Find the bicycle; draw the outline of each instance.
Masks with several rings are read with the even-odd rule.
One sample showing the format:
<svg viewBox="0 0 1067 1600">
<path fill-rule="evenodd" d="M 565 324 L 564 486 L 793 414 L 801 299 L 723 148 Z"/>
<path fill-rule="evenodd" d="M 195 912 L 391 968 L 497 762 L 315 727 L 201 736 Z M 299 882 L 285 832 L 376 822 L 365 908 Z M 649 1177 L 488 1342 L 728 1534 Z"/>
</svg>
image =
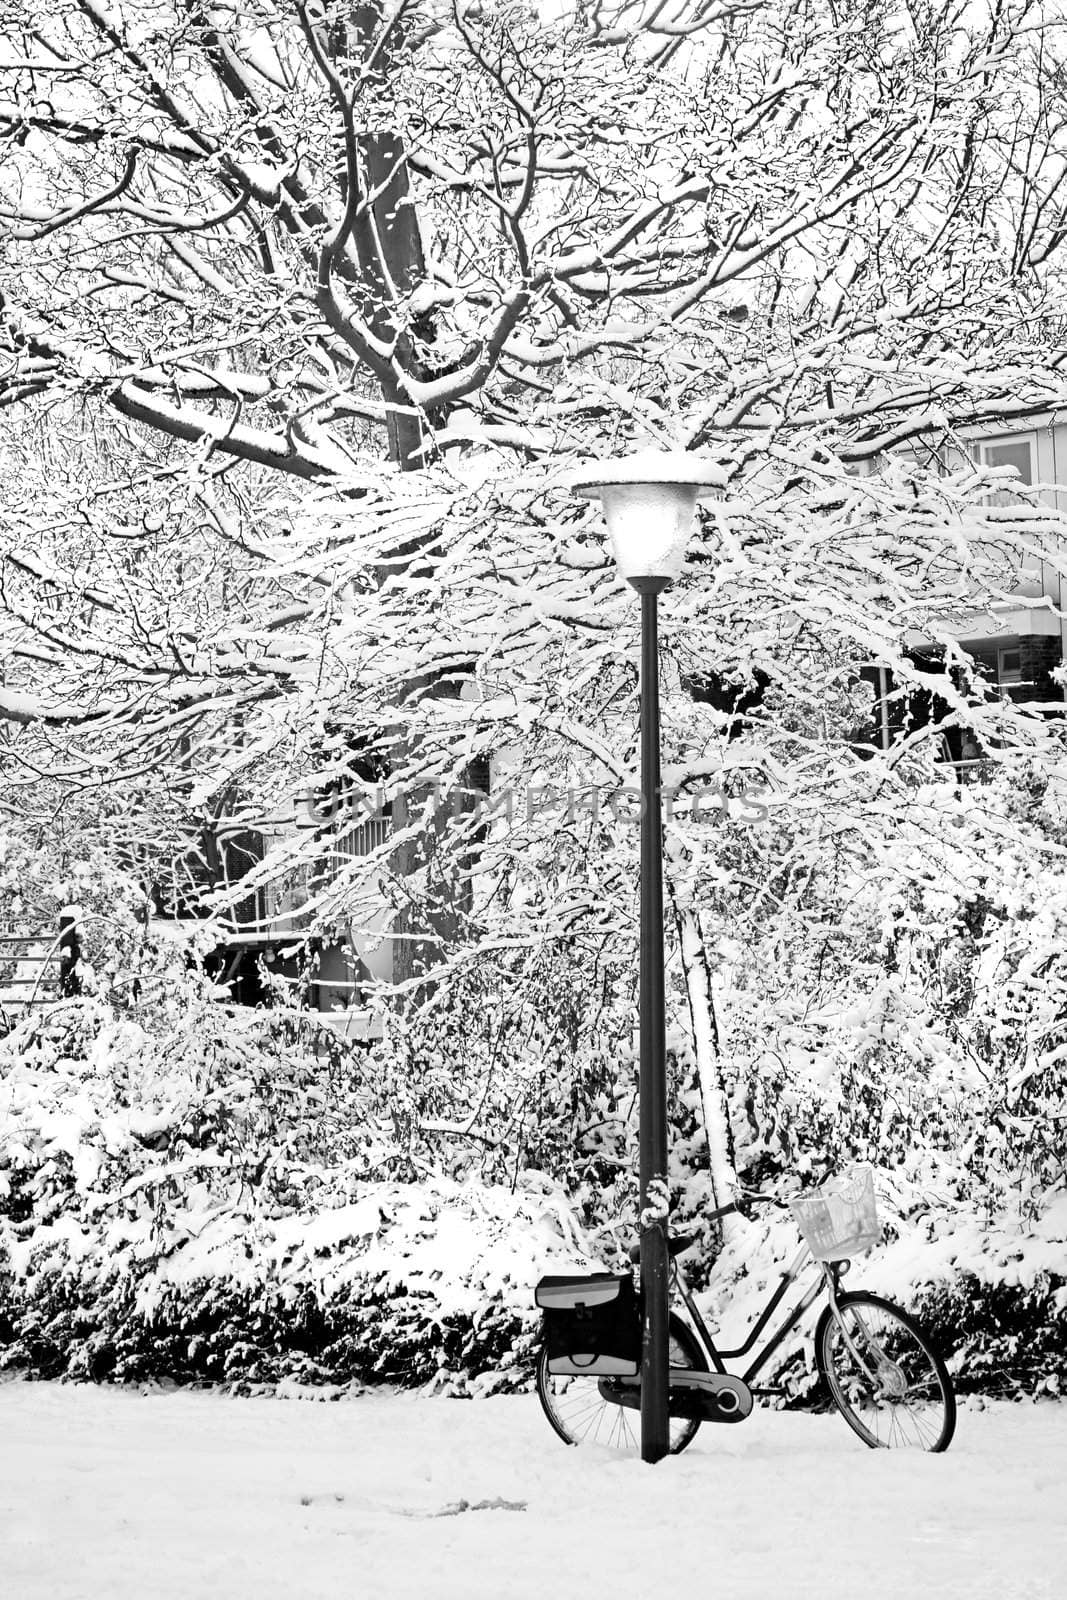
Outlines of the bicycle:
<svg viewBox="0 0 1067 1600">
<path fill-rule="evenodd" d="M 756 1398 L 781 1391 L 754 1387 L 752 1381 L 821 1295 L 827 1298 L 814 1330 L 816 1367 L 832 1402 L 858 1437 L 871 1448 L 913 1447 L 932 1452 L 946 1451 L 955 1432 L 956 1408 L 952 1383 L 942 1358 L 909 1312 L 866 1290 L 843 1291 L 839 1285 L 853 1257 L 879 1238 L 872 1174 L 869 1168 L 850 1184 L 787 1203 L 756 1194 L 747 1199 L 790 1207 L 804 1240 L 741 1346 L 720 1350 L 697 1306 L 676 1259 L 696 1241 L 692 1235 L 670 1239 L 671 1281 L 690 1319 L 688 1323 L 672 1309 L 669 1322 L 669 1450 L 674 1455 L 688 1447 L 703 1421 L 734 1424 L 750 1415 Z M 639 1445 L 640 1375 L 635 1362 L 622 1374 L 618 1360 L 606 1363 L 615 1370 L 594 1371 L 552 1371 L 547 1341 L 537 1363 L 536 1386 L 542 1408 L 556 1433 L 568 1444 L 597 1443 L 635 1451 Z M 761 1336 L 794 1283 L 813 1265 L 819 1275 L 776 1329 L 760 1344 Z M 709 1213 L 712 1222 L 739 1210 L 733 1202 Z M 726 1363 L 751 1357 L 740 1377 L 727 1371 Z M 594 1280 L 549 1279 L 543 1283 L 590 1283 Z M 639 1245 L 629 1251 L 630 1262 L 639 1262 Z"/>
</svg>

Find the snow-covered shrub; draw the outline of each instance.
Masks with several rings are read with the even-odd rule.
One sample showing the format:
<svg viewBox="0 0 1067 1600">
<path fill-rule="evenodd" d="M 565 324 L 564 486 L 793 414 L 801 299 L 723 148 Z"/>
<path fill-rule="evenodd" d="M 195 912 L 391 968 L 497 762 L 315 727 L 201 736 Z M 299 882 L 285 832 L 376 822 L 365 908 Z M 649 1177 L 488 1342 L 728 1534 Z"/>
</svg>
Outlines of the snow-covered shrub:
<svg viewBox="0 0 1067 1600">
<path fill-rule="evenodd" d="M 907 1198 L 899 1185 L 894 1188 L 897 1208 L 905 1198 L 905 1215 L 896 1214 L 890 1201 L 888 1240 L 864 1266 L 864 1282 L 912 1306 L 945 1355 L 960 1392 L 1053 1394 L 1067 1386 L 1067 1195 L 1061 1193 L 1046 1202 L 1035 1216 L 1029 1203 L 991 1219 L 967 1207 L 916 1207 L 914 1190 Z"/>
<path fill-rule="evenodd" d="M 872 812 L 867 831 L 840 828 L 827 839 L 777 821 L 784 836 L 768 853 L 798 860 L 793 878 L 772 881 L 778 906 L 757 923 L 729 922 L 717 909 L 703 913 L 717 977 L 718 1052 L 711 1062 L 729 1102 L 736 1166 L 742 1183 L 788 1196 L 857 1160 L 874 1162 L 892 1204 L 889 1261 L 911 1253 L 888 1290 L 929 1321 L 965 1384 L 1033 1390 L 1062 1373 L 1062 1279 L 1067 1263 L 1067 1229 L 1059 1209 L 1067 1173 L 1067 1082 L 1063 1070 L 1067 1008 L 1067 879 L 1061 862 L 1065 825 L 1062 786 L 1025 784 L 1025 773 L 1008 771 L 976 795 L 931 785 L 898 791 L 885 825 Z M 726 1263 L 711 1279 L 743 1284 L 743 1265 Z M 862 1269 L 865 1283 L 882 1260 L 878 1252 Z M 747 870 L 755 879 L 759 867 L 754 846 Z"/>
<path fill-rule="evenodd" d="M 1053 1198 L 1037 1216 L 1003 1214 L 992 1222 L 972 1206 L 932 1196 L 902 1176 L 899 1167 L 875 1170 L 883 1242 L 852 1264 L 842 1287 L 869 1289 L 912 1311 L 945 1358 L 959 1393 L 1047 1395 L 1065 1391 L 1067 1383 L 1067 1196 Z M 739 1345 L 779 1282 L 778 1275 L 800 1244 L 798 1230 L 788 1211 L 758 1209 L 714 1262 L 701 1302 L 710 1327 L 721 1332 L 724 1346 Z M 788 1404 L 822 1404 L 807 1327 L 802 1324 L 776 1353 L 769 1370 Z"/>
<path fill-rule="evenodd" d="M 531 1285 L 550 1262 L 579 1263 L 584 1255 L 563 1194 L 548 1177 L 525 1172 L 513 1187 L 429 1176 L 407 1184 L 388 1176 L 398 1157 L 387 1122 L 361 1082 L 358 1052 L 331 1061 L 276 1035 L 270 1016 L 225 1008 L 187 977 L 145 1011 L 151 1028 L 92 999 L 58 1005 L 15 1029 L 0 1049 L 0 1362 L 45 1373 L 120 1380 L 156 1376 L 232 1383 L 375 1380 L 414 1384 L 445 1375 L 504 1386 L 527 1380 L 535 1323 Z"/>
<path fill-rule="evenodd" d="M 545 1196 L 444 1181 L 417 1185 L 361 1183 L 355 1201 L 346 1204 L 340 1187 L 284 1217 L 254 1218 L 236 1208 L 205 1221 L 205 1213 L 172 1208 L 164 1236 L 152 1220 L 105 1224 L 95 1231 L 46 1225 L 10 1253 L 15 1270 L 13 1333 L 5 1361 L 42 1372 L 121 1380 L 163 1375 L 181 1381 L 272 1383 L 289 1376 L 305 1382 L 381 1381 L 417 1385 L 449 1373 L 507 1388 L 528 1380 L 533 1341 L 532 1282 L 555 1255 L 570 1261 Z"/>
<path fill-rule="evenodd" d="M 1063 1255 L 1065 1271 L 1029 1273 L 1026 1283 L 990 1281 L 965 1270 L 946 1282 L 924 1288 L 916 1298 L 916 1311 L 940 1348 L 948 1353 L 956 1387 L 961 1393 L 1053 1395 L 1067 1394 L 1067 1254 Z"/>
<path fill-rule="evenodd" d="M 386 1041 L 373 1052 L 368 1063 L 385 1086 L 398 1142 L 407 1150 L 410 1176 L 428 1167 L 451 1172 L 477 1171 L 484 1178 L 509 1184 L 526 1168 L 550 1171 L 566 1182 L 580 1207 L 587 1188 L 598 1190 L 610 1183 L 619 1164 L 630 1166 L 626 1142 L 632 1130 L 636 1083 L 633 1042 L 634 969 L 630 960 L 621 961 L 612 942 L 600 937 L 550 940 L 468 961 L 446 976 L 420 1008 L 390 1018 Z"/>
</svg>

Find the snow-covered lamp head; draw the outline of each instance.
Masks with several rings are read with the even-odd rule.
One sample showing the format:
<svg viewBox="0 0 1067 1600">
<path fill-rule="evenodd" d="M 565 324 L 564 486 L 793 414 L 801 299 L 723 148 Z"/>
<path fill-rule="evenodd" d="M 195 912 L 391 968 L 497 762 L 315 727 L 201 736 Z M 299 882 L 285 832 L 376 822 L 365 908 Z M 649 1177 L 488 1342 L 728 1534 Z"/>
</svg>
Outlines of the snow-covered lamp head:
<svg viewBox="0 0 1067 1600">
<path fill-rule="evenodd" d="M 664 588 L 680 575 L 692 529 L 698 499 L 722 496 L 726 483 L 726 473 L 718 464 L 689 453 L 648 450 L 617 459 L 594 462 L 570 474 L 570 487 L 584 498 L 601 500 L 614 555 L 623 577 L 637 589 Z"/>
</svg>

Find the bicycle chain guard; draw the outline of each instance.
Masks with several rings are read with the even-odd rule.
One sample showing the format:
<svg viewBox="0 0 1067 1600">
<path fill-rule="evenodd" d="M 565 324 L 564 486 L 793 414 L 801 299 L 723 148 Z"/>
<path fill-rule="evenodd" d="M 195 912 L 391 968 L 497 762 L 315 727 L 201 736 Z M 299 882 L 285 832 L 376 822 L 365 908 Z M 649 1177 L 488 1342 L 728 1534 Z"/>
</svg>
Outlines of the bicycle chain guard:
<svg viewBox="0 0 1067 1600">
<path fill-rule="evenodd" d="M 747 1385 L 740 1379 L 731 1375 L 702 1372 L 687 1368 L 671 1368 L 668 1406 L 669 1416 L 722 1423 L 734 1423 L 745 1419 L 753 1410 L 753 1397 Z M 632 1409 L 640 1409 L 640 1384 L 635 1380 L 604 1378 L 598 1384 L 600 1395 L 606 1401 Z"/>
</svg>

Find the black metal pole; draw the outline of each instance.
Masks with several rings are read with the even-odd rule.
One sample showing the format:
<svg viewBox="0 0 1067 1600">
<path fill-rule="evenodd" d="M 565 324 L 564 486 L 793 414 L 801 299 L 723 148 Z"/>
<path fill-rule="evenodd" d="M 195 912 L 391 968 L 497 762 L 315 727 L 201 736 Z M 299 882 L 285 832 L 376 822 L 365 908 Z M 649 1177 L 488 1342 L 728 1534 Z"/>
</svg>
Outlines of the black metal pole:
<svg viewBox="0 0 1067 1600">
<path fill-rule="evenodd" d="M 667 1105 L 665 1028 L 660 749 L 657 606 L 659 593 L 668 585 L 665 579 L 631 579 L 642 597 L 641 710 L 641 789 L 642 793 L 640 907 L 640 1040 L 639 1131 L 640 1257 L 644 1304 L 644 1323 L 641 1378 L 641 1452 L 644 1462 L 661 1460 L 669 1451 L 668 1391 L 669 1387 L 667 1175 Z"/>
<path fill-rule="evenodd" d="M 78 967 L 80 956 L 79 915 L 77 906 L 66 906 L 59 916 L 59 986 L 61 998 L 77 997 L 82 991 L 82 982 Z"/>
</svg>

